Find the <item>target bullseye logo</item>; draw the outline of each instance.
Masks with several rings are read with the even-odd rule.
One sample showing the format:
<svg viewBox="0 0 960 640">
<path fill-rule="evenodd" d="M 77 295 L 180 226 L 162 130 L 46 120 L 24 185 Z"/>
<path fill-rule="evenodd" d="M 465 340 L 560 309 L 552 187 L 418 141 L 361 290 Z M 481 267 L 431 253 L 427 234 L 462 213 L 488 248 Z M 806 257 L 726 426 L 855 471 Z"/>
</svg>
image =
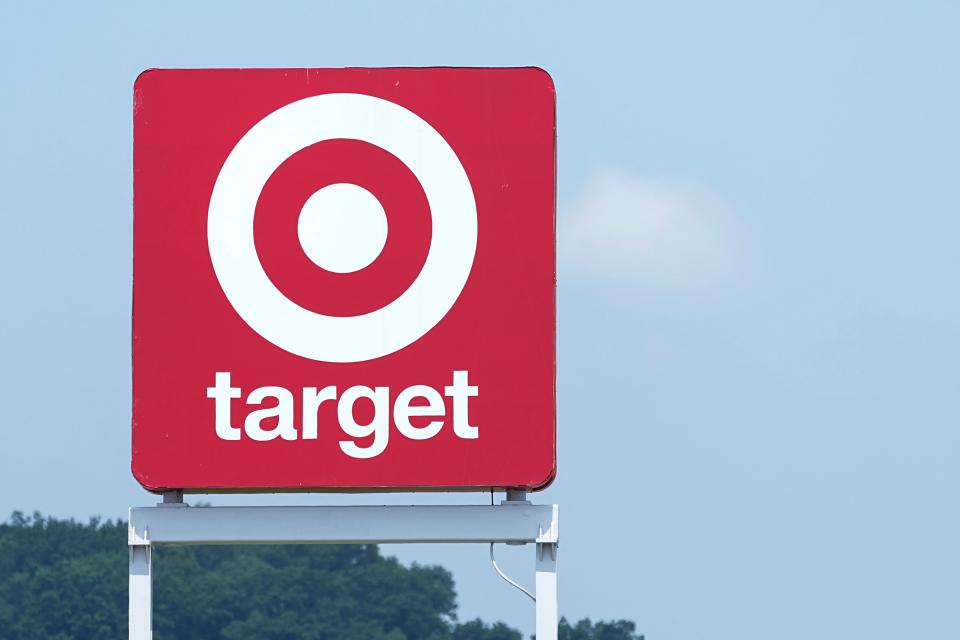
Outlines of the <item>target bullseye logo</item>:
<svg viewBox="0 0 960 640">
<path fill-rule="evenodd" d="M 401 350 L 429 332 L 451 309 L 467 282 L 474 260 L 477 241 L 477 212 L 472 186 L 460 160 L 445 139 L 425 120 L 394 102 L 359 93 L 331 93 L 304 98 L 280 108 L 256 123 L 233 148 L 220 170 L 210 199 L 207 221 L 207 243 L 216 277 L 234 310 L 260 336 L 284 350 L 312 360 L 337 363 L 369 361 Z M 254 214 L 260 193 L 274 171 L 289 157 L 312 144 L 335 139 L 357 140 L 374 145 L 394 155 L 411 171 L 422 187 L 431 213 L 432 235 L 426 260 L 416 279 L 399 297 L 380 308 L 359 316 L 333 316 L 310 311 L 285 296 L 271 281 L 258 258 L 254 237 Z M 376 260 L 384 246 L 388 232 L 386 215 L 376 196 L 359 186 L 341 182 L 317 190 L 304 205 L 296 228 L 302 249 L 316 266 L 338 274 L 361 270 Z"/>
</svg>

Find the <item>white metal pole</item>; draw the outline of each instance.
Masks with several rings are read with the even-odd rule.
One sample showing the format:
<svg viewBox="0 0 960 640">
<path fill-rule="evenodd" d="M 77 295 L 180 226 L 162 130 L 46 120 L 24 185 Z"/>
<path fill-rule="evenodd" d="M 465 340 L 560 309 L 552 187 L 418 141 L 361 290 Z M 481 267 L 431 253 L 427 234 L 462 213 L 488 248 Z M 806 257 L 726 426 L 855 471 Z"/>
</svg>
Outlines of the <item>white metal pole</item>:
<svg viewBox="0 0 960 640">
<path fill-rule="evenodd" d="M 152 555 L 151 545 L 129 545 L 129 591 L 128 596 L 129 640 L 152 640 L 152 579 L 151 575 Z"/>
<path fill-rule="evenodd" d="M 536 640 L 557 640 L 559 619 L 558 614 L 557 563 L 558 543 L 536 543 L 536 550 Z"/>
</svg>

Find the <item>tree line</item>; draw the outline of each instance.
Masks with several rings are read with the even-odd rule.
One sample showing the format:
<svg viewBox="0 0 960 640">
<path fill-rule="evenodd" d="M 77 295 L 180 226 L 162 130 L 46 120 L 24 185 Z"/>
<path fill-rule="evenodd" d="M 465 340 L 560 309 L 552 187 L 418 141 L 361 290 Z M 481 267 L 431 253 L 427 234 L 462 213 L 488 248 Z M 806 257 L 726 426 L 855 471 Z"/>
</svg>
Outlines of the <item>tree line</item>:
<svg viewBox="0 0 960 640">
<path fill-rule="evenodd" d="M 267 545 L 259 546 L 209 546 L 154 549 L 154 638 L 167 640 L 524 640 L 520 632 L 502 623 L 488 624 L 478 620 L 460 622 L 456 615 L 456 594 L 451 573 L 439 566 L 403 566 L 394 558 L 382 556 L 377 545 Z M 86 523 L 17 513 L 0 526 L 0 640 L 116 640 L 127 636 L 127 531 L 125 522 L 93 519 Z M 631 621 L 569 623 L 562 620 L 559 640 L 640 640 Z"/>
</svg>

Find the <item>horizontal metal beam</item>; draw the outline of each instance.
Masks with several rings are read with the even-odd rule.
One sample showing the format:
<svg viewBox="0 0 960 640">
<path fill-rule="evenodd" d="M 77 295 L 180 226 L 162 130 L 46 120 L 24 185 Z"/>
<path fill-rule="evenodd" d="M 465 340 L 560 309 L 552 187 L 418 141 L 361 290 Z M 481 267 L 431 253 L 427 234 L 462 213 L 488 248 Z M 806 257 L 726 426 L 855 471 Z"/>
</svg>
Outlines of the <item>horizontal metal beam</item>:
<svg viewBox="0 0 960 640">
<path fill-rule="evenodd" d="M 518 504 L 494 506 L 308 506 L 284 507 L 134 507 L 129 510 L 128 545 L 253 544 L 344 543 L 558 543 L 558 506 Z"/>
</svg>

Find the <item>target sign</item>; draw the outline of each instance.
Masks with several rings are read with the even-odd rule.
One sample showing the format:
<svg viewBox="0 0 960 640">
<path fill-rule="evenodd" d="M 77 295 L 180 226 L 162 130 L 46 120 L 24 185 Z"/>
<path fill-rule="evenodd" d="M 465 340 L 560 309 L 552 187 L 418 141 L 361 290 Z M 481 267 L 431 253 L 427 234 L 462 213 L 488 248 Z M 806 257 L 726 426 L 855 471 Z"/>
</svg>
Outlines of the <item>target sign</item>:
<svg viewBox="0 0 960 640">
<path fill-rule="evenodd" d="M 543 488 L 555 477 L 555 94 L 551 78 L 540 69 L 230 69 L 146 71 L 136 80 L 134 94 L 133 473 L 141 484 L 153 491 L 360 490 Z"/>
</svg>

